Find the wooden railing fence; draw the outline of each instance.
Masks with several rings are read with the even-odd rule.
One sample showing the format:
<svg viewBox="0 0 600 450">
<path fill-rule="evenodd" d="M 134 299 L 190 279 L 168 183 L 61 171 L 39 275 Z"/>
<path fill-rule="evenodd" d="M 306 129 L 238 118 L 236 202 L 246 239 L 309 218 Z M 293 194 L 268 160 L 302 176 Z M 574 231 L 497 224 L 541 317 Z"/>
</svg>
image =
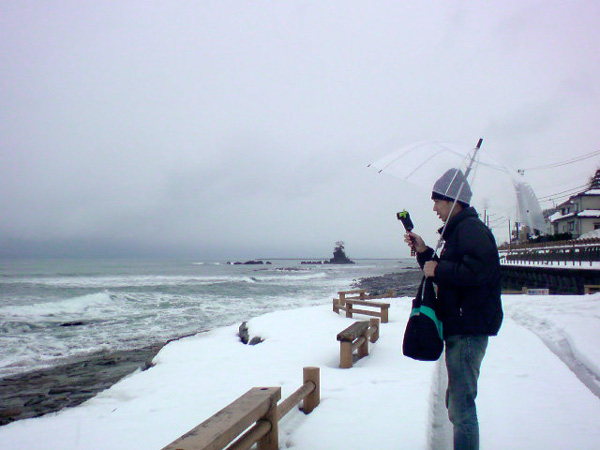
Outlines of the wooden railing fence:
<svg viewBox="0 0 600 450">
<path fill-rule="evenodd" d="M 511 242 L 510 246 L 506 244 L 498 248 L 502 251 L 511 250 L 533 249 L 536 248 L 546 248 L 559 247 L 572 246 L 574 243 L 578 245 L 600 245 L 600 238 L 586 238 L 584 239 L 575 239 L 556 241 L 551 241 L 535 243 L 536 242 L 520 243 L 516 244 Z"/>
<path fill-rule="evenodd" d="M 320 369 L 316 367 L 304 367 L 303 372 L 303 385 L 285 400 L 278 405 L 281 395 L 281 387 L 254 387 L 220 411 L 167 446 L 162 450 L 223 450 L 246 450 L 257 444 L 258 450 L 275 450 L 279 449 L 278 438 L 278 422 L 298 404 L 303 401 L 302 411 L 308 415 L 320 402 Z"/>
<path fill-rule="evenodd" d="M 389 292 L 389 295 L 383 296 L 369 296 L 363 288 L 358 290 L 344 291 L 338 291 L 338 298 L 333 298 L 333 311 L 339 314 L 339 311 L 342 310 L 346 312 L 346 317 L 352 318 L 354 314 L 360 314 L 377 317 L 381 319 L 381 323 L 388 323 L 389 315 L 388 311 L 390 306 L 390 303 L 375 302 L 370 300 L 390 297 L 394 295 L 393 291 Z M 363 308 L 374 308 L 376 310 L 369 310 Z M 359 305 L 361 308 L 354 307 Z"/>
<path fill-rule="evenodd" d="M 501 263 L 506 265 L 515 264 L 550 265 L 555 263 L 559 266 L 578 266 L 582 267 L 586 265 L 592 266 L 594 262 L 600 262 L 600 243 L 591 243 L 586 240 L 580 241 L 565 241 L 562 245 L 544 246 L 538 244 L 535 247 L 531 246 L 499 251 Z"/>
</svg>

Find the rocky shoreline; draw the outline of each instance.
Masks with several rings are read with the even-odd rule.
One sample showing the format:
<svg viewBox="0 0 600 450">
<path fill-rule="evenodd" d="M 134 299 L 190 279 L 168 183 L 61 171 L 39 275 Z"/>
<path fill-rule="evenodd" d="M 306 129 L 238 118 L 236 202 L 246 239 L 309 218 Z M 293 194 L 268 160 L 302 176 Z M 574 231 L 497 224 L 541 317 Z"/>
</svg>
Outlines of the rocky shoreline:
<svg viewBox="0 0 600 450">
<path fill-rule="evenodd" d="M 51 368 L 0 378 L 0 426 L 18 420 L 40 416 L 78 405 L 93 397 L 98 393 L 110 387 L 124 377 L 138 370 L 144 370 L 151 367 L 153 358 L 166 343 L 158 343 L 151 346 L 133 350 L 96 353 L 85 358 Z M 417 269 L 380 276 L 360 279 L 353 286 L 357 288 L 366 289 L 371 295 L 381 295 L 394 288 L 396 297 L 414 296 L 422 277 L 422 272 Z"/>
<path fill-rule="evenodd" d="M 14 421 L 28 418 L 37 417 L 69 407 L 74 407 L 93 397 L 99 392 L 108 388 L 124 377 L 139 369 L 144 370 L 151 366 L 151 361 L 164 344 L 158 344 L 140 349 L 97 353 L 69 363 L 54 367 L 6 377 L 0 379 L 0 425 L 5 425 Z"/>
<path fill-rule="evenodd" d="M 370 295 L 382 295 L 386 293 L 392 288 L 395 292 L 395 297 L 402 297 L 406 296 L 411 297 L 415 296 L 423 275 L 420 269 L 411 269 L 397 273 L 393 273 L 375 277 L 364 278 L 357 281 L 352 287 L 360 289 L 365 289 Z"/>
</svg>

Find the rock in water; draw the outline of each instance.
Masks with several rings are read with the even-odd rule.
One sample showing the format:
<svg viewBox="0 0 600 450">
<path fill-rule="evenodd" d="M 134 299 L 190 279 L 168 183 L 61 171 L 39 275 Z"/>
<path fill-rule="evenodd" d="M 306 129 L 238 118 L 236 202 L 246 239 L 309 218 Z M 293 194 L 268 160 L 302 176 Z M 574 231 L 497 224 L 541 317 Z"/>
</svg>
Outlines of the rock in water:
<svg viewBox="0 0 600 450">
<path fill-rule="evenodd" d="M 328 264 L 354 264 L 354 261 L 350 260 L 346 255 L 344 249 L 344 242 L 338 241 L 334 249 L 333 256 L 334 257 L 329 260 Z"/>
</svg>

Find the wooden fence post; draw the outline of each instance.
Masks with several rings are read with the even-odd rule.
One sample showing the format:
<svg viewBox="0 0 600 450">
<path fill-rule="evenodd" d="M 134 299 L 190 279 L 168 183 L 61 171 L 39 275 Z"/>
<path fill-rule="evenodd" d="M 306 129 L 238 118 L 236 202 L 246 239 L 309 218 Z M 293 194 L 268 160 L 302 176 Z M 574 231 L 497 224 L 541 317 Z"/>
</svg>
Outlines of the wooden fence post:
<svg viewBox="0 0 600 450">
<path fill-rule="evenodd" d="M 315 387 L 311 394 L 305 397 L 303 401 L 303 412 L 307 414 L 311 413 L 320 403 L 320 367 L 303 367 L 303 383 L 305 384 L 309 382 L 313 383 Z"/>
<path fill-rule="evenodd" d="M 381 307 L 381 322 L 384 323 L 388 323 L 389 318 L 388 317 L 388 309 L 387 307 L 383 307 L 382 309 Z"/>
<path fill-rule="evenodd" d="M 375 318 L 371 318 L 370 321 L 370 327 L 375 327 L 375 330 L 371 336 L 370 340 L 373 344 L 374 343 L 379 339 L 379 319 Z"/>
<path fill-rule="evenodd" d="M 277 405 L 278 399 L 271 404 L 269 409 L 262 420 L 269 422 L 271 426 L 269 432 L 257 442 L 257 450 L 279 450 L 278 422 L 278 414 Z"/>
<path fill-rule="evenodd" d="M 354 306 L 352 302 L 348 303 L 347 301 L 346 304 L 346 318 L 352 318 L 353 316 L 353 308 Z"/>
</svg>

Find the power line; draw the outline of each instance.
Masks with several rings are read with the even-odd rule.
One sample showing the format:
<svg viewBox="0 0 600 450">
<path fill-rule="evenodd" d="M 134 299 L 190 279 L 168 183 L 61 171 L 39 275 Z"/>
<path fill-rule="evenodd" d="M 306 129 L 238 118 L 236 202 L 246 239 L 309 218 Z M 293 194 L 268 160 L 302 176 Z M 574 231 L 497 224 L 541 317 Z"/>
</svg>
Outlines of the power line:
<svg viewBox="0 0 600 450">
<path fill-rule="evenodd" d="M 581 161 L 591 158 L 596 155 L 600 155 L 600 150 L 586 154 L 560 162 L 539 166 L 526 168 L 524 169 L 520 169 L 519 172 L 529 171 L 536 170 L 540 170 L 559 167 Z"/>
<path fill-rule="evenodd" d="M 544 200 L 540 200 L 540 202 L 544 203 L 548 203 L 552 202 L 553 203 L 553 207 L 556 207 L 556 203 L 561 203 L 565 200 L 562 199 L 566 199 L 572 196 L 573 194 L 574 193 L 569 193 L 571 194 L 568 194 L 560 196 L 553 198 L 546 199 Z"/>
<path fill-rule="evenodd" d="M 560 195 L 561 194 L 567 194 L 562 196 L 563 197 L 564 197 L 582 190 L 583 189 L 589 187 L 589 183 L 586 183 L 586 184 L 579 186 L 563 191 L 552 194 L 542 197 L 538 198 L 540 201 L 554 198 Z"/>
<path fill-rule="evenodd" d="M 500 219 L 492 220 L 488 221 L 489 225 L 492 226 L 496 226 L 500 224 L 506 223 L 508 219 L 509 218 L 502 218 L 504 219 Z"/>
</svg>

